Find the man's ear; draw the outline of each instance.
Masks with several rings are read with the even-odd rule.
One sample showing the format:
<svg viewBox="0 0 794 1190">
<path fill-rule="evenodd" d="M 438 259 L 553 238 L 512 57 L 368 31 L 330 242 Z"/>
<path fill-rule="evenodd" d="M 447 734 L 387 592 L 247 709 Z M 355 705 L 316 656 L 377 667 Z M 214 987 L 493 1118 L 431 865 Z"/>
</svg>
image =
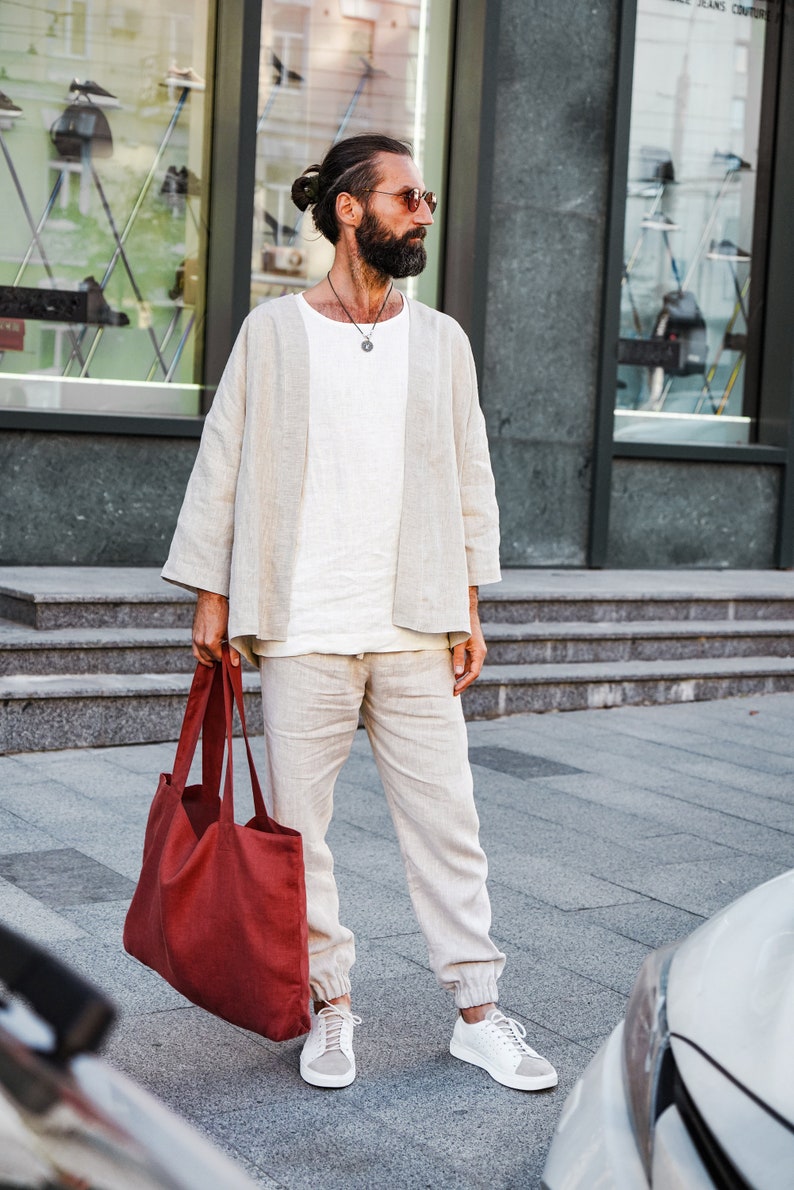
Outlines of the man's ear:
<svg viewBox="0 0 794 1190">
<path fill-rule="evenodd" d="M 359 200 L 347 192 L 342 192 L 337 197 L 335 207 L 337 218 L 340 224 L 352 227 L 357 227 L 361 221 L 363 213 L 363 207 Z"/>
</svg>

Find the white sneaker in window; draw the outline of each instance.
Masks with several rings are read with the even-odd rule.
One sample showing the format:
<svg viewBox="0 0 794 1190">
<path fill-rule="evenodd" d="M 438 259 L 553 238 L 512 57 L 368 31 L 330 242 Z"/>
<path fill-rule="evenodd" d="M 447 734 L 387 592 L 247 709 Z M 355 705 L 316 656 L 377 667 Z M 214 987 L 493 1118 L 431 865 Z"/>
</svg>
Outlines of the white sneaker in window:
<svg viewBox="0 0 794 1190">
<path fill-rule="evenodd" d="M 356 1068 L 353 1047 L 353 1028 L 361 1023 L 361 1018 L 338 1005 L 328 1004 L 312 1017 L 311 1030 L 301 1053 L 300 1064 L 301 1077 L 309 1084 L 325 1088 L 341 1088 L 350 1085 L 355 1080 Z"/>
<path fill-rule="evenodd" d="M 481 1023 L 467 1024 L 460 1015 L 456 1022 L 450 1046 L 450 1053 L 461 1060 L 483 1068 L 498 1082 L 510 1088 L 531 1091 L 551 1088 L 557 1085 L 558 1079 L 556 1071 L 548 1061 L 539 1055 L 525 1043 L 526 1030 L 518 1021 L 506 1017 L 497 1009 L 492 1009 Z"/>
</svg>

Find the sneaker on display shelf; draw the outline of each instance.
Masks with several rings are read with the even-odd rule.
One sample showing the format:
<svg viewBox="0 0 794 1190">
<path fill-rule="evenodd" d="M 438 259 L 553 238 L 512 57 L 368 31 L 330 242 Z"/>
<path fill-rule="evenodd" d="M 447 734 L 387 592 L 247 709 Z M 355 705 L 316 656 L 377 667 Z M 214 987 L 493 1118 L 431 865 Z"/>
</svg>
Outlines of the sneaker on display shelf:
<svg viewBox="0 0 794 1190">
<path fill-rule="evenodd" d="M 98 106 L 111 107 L 116 107 L 120 106 L 118 98 L 93 80 L 82 81 L 74 77 L 67 92 L 70 98 L 83 95 Z"/>
<path fill-rule="evenodd" d="M 9 118 L 18 118 L 22 113 L 22 108 L 17 105 L 4 93 L 0 91 L 0 115 Z"/>
<path fill-rule="evenodd" d="M 206 85 L 205 80 L 190 66 L 184 68 L 180 67 L 173 61 L 168 70 L 166 76 L 166 85 L 172 85 L 176 84 L 181 86 L 198 90 L 204 90 Z"/>
</svg>

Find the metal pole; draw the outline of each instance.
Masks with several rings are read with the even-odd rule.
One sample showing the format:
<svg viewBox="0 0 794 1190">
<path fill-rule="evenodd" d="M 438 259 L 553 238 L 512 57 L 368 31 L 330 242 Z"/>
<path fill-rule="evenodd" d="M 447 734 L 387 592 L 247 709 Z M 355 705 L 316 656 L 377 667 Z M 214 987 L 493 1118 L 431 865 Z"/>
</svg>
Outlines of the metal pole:
<svg viewBox="0 0 794 1190">
<path fill-rule="evenodd" d="M 183 87 L 180 95 L 151 165 L 120 237 L 117 237 L 115 251 L 105 271 L 100 287 L 104 290 L 123 250 L 123 246 L 133 226 L 166 148 L 169 142 L 190 90 L 188 87 Z M 93 342 L 89 353 L 92 358 L 102 336 L 101 327 Z M 64 375 L 68 375 L 69 369 L 76 353 L 74 348 L 64 368 Z M 82 341 L 85 331 L 82 331 L 78 339 L 78 345 Z"/>
<path fill-rule="evenodd" d="M 37 245 L 37 238 L 41 233 L 49 217 L 64 179 L 64 174 L 62 170 L 58 175 L 52 191 L 36 229 L 36 236 L 31 240 L 27 250 L 23 257 L 16 275 L 12 284 L 16 286 L 20 284 L 23 275 Z"/>
<path fill-rule="evenodd" d="M 135 296 L 141 306 L 145 304 L 145 300 L 135 278 L 125 250 L 99 177 L 95 168 L 92 163 L 91 168 L 91 174 L 117 246 L 116 251 L 123 264 Z M 155 350 L 156 357 L 165 376 L 168 369 L 161 352 L 153 326 L 149 325 L 147 329 Z M 102 335 L 105 327 L 99 326 L 98 337 Z M 101 288 L 104 290 L 106 281 L 103 281 Z"/>
</svg>

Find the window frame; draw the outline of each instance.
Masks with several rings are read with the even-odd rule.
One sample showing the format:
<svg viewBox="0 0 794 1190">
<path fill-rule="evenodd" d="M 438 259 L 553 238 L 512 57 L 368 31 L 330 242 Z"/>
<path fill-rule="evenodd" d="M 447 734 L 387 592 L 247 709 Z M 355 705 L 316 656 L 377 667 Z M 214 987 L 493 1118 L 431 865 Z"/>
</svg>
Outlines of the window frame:
<svg viewBox="0 0 794 1190">
<path fill-rule="evenodd" d="M 794 341 L 785 326 L 792 298 L 790 277 L 786 276 L 785 262 L 794 255 L 794 229 L 787 223 L 786 212 L 794 186 L 794 147 L 783 133 L 794 117 L 794 0 L 779 0 L 780 22 L 768 25 L 756 204 L 764 204 L 768 212 L 765 235 L 752 245 L 755 261 L 751 316 L 764 318 L 759 352 L 748 361 L 752 374 L 752 390 L 756 395 L 754 441 L 745 445 L 615 442 L 614 437 L 615 384 L 617 372 L 617 343 L 620 332 L 620 282 L 624 265 L 625 200 L 627 181 L 637 9 L 637 0 L 622 0 L 620 7 L 610 179 L 606 231 L 596 410 L 593 443 L 593 481 L 591 495 L 589 566 L 602 567 L 607 556 L 613 458 L 622 458 L 775 465 L 784 468 L 776 554 L 778 566 L 794 566 Z"/>
</svg>

